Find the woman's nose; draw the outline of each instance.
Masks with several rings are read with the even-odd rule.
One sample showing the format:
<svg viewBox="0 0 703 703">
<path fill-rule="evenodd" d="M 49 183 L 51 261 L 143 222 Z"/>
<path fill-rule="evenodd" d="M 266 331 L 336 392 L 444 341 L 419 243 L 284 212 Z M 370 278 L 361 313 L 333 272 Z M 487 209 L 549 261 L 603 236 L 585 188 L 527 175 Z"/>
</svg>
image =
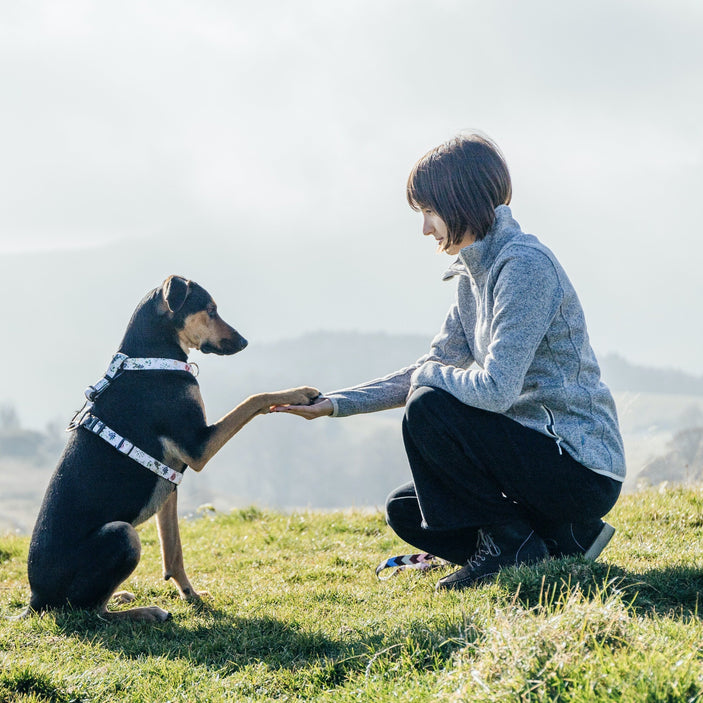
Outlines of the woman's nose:
<svg viewBox="0 0 703 703">
<path fill-rule="evenodd" d="M 423 215 L 423 223 L 422 232 L 424 236 L 430 235 L 434 233 L 434 228 L 431 221 L 431 218 L 426 215 Z"/>
</svg>

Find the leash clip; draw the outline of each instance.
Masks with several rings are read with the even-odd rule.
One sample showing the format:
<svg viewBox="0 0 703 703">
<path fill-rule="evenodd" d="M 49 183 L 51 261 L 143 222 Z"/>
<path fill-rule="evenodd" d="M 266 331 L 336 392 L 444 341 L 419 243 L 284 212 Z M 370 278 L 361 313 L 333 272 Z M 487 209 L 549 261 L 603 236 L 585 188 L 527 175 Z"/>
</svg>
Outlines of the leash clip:
<svg viewBox="0 0 703 703">
<path fill-rule="evenodd" d="M 81 408 L 77 410 L 68 425 L 65 431 L 69 432 L 74 430 L 81 426 L 86 417 L 90 414 L 94 406 L 94 402 L 87 400 Z"/>
<path fill-rule="evenodd" d="M 120 353 L 115 353 L 105 374 L 100 380 L 93 385 L 87 387 L 84 392 L 86 399 L 90 402 L 94 402 L 97 397 L 117 378 L 124 373 L 124 362 L 128 359 L 127 355 Z"/>
</svg>

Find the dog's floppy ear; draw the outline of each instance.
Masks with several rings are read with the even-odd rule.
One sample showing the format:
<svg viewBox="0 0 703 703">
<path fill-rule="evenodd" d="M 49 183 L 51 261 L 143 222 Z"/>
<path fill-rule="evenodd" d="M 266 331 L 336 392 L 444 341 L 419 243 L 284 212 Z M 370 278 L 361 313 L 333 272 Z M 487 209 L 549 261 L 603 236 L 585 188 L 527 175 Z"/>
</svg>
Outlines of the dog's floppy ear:
<svg viewBox="0 0 703 703">
<path fill-rule="evenodd" d="M 161 292 L 164 301 L 166 305 L 167 311 L 173 313 L 178 311 L 184 304 L 190 292 L 190 281 L 180 276 L 172 275 L 163 283 Z"/>
</svg>

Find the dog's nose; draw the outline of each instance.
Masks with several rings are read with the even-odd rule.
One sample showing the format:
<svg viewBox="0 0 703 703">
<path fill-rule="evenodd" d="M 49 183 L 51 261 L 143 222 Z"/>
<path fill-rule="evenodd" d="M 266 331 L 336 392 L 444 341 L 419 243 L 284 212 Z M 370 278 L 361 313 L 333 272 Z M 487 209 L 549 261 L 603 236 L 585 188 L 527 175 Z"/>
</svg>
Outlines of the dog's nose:
<svg viewBox="0 0 703 703">
<path fill-rule="evenodd" d="M 218 346 L 221 354 L 234 354 L 244 349 L 248 345 L 248 341 L 240 335 L 238 334 L 234 337 L 222 339 Z"/>
</svg>

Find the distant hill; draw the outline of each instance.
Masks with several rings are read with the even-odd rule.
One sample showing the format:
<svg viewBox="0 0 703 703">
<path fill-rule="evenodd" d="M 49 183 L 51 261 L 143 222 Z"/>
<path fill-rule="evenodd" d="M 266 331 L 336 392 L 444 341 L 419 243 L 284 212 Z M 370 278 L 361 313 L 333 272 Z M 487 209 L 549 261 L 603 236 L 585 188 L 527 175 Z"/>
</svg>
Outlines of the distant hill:
<svg viewBox="0 0 703 703">
<path fill-rule="evenodd" d="M 454 286 L 438 281 L 447 261 L 443 257 L 427 260 L 425 248 L 409 251 L 402 270 L 390 271 L 380 265 L 359 281 L 358 274 L 371 253 L 347 245 L 344 250 L 345 267 L 336 267 L 330 253 L 318 244 L 302 245 L 292 232 L 272 250 L 260 244 L 276 233 L 262 232 L 256 237 L 234 238 L 224 233 L 205 233 L 196 240 L 182 232 L 173 234 L 166 248 L 157 235 L 86 250 L 39 252 L 0 256 L 0 297 L 18 304 L 6 305 L 3 314 L 4 345 L 0 350 L 0 403 L 13 404 L 24 424 L 36 430 L 57 418 L 65 418 L 81 396 L 82 390 L 102 373 L 138 300 L 171 273 L 184 273 L 206 285 L 218 302 L 224 317 L 250 340 L 250 348 L 234 359 L 202 359 L 204 385 L 211 382 L 207 394 L 216 402 L 222 388 L 223 410 L 241 391 L 282 384 L 311 383 L 327 389 L 350 385 L 404 366 L 423 354 L 454 295 Z M 638 367 L 615 355 L 601 356 L 604 376 L 614 391 L 703 394 L 703 378 L 676 371 Z M 666 366 L 676 366 L 676 358 L 666 359 Z M 292 266 L 293 261 L 306 261 L 305 267 Z M 325 329 L 311 334 L 311 324 Z M 408 279 L 418 282 L 416 288 L 408 287 Z M 382 261 L 383 249 L 372 253 Z"/>
<path fill-rule="evenodd" d="M 675 433 L 665 448 L 665 452 L 651 460 L 640 473 L 638 477 L 639 482 L 658 484 L 664 481 L 689 484 L 696 483 L 700 484 L 703 479 L 703 422 L 701 426 L 688 428 Z"/>
<path fill-rule="evenodd" d="M 613 392 L 621 391 L 674 394 L 693 395 L 703 395 L 703 377 L 696 376 L 674 369 L 646 367 L 632 364 L 617 354 L 604 355 L 600 360 L 602 376 Z"/>
<path fill-rule="evenodd" d="M 261 230 L 255 227 L 256 236 L 234 236 L 230 233 L 172 233 L 166 240 L 157 234 L 137 240 L 128 240 L 90 249 L 0 254 L 0 299 L 14 303 L 5 305 L 2 318 L 4 343 L 0 349 L 0 403 L 15 403 L 22 421 L 36 428 L 67 412 L 86 386 L 101 375 L 116 348 L 133 311 L 146 292 L 159 285 L 171 273 L 183 274 L 203 284 L 214 295 L 224 318 L 252 342 L 245 358 L 255 357 L 263 342 L 289 340 L 320 325 L 328 329 L 378 329 L 396 332 L 433 330 L 452 300 L 454 287 L 439 280 L 446 262 L 439 256 L 428 260 L 424 241 L 406 251 L 404 271 L 389 272 L 380 264 L 358 280 L 358 272 L 368 266 L 368 256 L 384 258 L 384 242 L 374 252 L 339 243 L 352 240 L 335 227 L 337 255 L 332 255 L 325 245 L 298 237 L 292 228 L 280 242 L 280 233 Z M 426 291 L 408 290 L 406 278 L 414 279 Z M 236 362 L 218 359 L 216 375 Z M 343 255 L 345 267 L 335 266 L 335 257 Z M 353 295 L 338 295 L 339 290 L 353 291 Z"/>
<path fill-rule="evenodd" d="M 334 508 L 353 506 L 382 506 L 388 491 L 410 478 L 400 432 L 402 410 L 312 422 L 280 414 L 255 419 L 219 453 L 200 475 L 188 474 L 178 498 L 183 513 L 191 511 L 203 503 L 214 503 L 220 510 L 252 503 L 279 508 L 299 507 Z M 427 351 L 431 340 L 420 335 L 320 331 L 281 341 L 260 344 L 253 341 L 244 352 L 228 358 L 193 355 L 201 370 L 199 378 L 209 420 L 217 420 L 249 394 L 299 385 L 314 385 L 324 392 L 350 386 L 407 366 Z M 653 457 L 663 453 L 672 434 L 695 424 L 703 409 L 703 380 L 680 372 L 634 366 L 618 356 L 604 356 L 602 360 L 603 377 L 617 395 L 628 402 L 618 407 L 632 476 Z M 0 531 L 5 528 L 28 530 L 65 439 L 62 429 L 82 399 L 82 390 L 103 371 L 102 363 L 88 377 L 85 369 L 72 369 L 83 377 L 72 381 L 68 403 L 54 412 L 61 422 L 52 422 L 41 430 L 25 421 L 10 402 L 0 403 Z"/>
</svg>

